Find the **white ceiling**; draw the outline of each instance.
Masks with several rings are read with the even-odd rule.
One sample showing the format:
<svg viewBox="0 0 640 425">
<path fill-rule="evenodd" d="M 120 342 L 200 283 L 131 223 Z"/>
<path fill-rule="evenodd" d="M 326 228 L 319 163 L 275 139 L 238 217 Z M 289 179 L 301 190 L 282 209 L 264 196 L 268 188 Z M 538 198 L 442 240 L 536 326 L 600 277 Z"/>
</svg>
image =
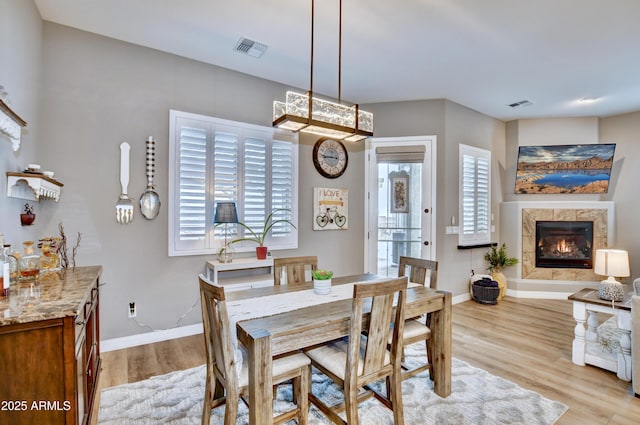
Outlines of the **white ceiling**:
<svg viewBox="0 0 640 425">
<path fill-rule="evenodd" d="M 357 103 L 366 103 L 446 98 L 496 118 L 507 120 L 526 118 L 574 116 L 605 116 L 640 110 L 640 0 L 343 0 L 342 98 Z M 305 90 L 309 90 L 311 0 L 35 0 L 43 19 L 275 81 Z M 316 5 L 314 92 L 337 98 L 338 0 L 317 0 Z M 240 37 L 247 37 L 268 45 L 266 53 L 259 59 L 235 52 L 234 48 Z M 510 108 L 508 104 L 527 99 L 534 105 Z M 582 98 L 598 98 L 594 103 L 580 103 Z"/>
</svg>

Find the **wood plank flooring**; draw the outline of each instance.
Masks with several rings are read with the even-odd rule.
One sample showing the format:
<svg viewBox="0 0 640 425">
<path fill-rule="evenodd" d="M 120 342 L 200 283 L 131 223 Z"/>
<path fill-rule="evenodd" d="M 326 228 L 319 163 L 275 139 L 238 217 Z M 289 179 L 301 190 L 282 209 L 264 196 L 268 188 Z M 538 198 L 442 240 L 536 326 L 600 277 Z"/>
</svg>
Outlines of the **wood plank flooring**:
<svg viewBox="0 0 640 425">
<path fill-rule="evenodd" d="M 564 300 L 539 300 L 506 298 L 497 305 L 483 305 L 470 301 L 453 306 L 453 356 L 473 365 L 505 378 L 554 400 L 560 401 L 569 406 L 569 411 L 560 418 L 556 425 L 636 425 L 640 423 L 640 399 L 633 396 L 630 383 L 619 380 L 615 374 L 592 366 L 576 366 L 571 361 L 571 350 L 575 323 L 572 317 L 572 302 Z M 202 334 L 179 339 L 110 352 L 102 353 L 103 367 L 99 383 L 100 388 L 146 379 L 152 376 L 193 367 L 204 363 L 205 354 Z M 93 423 L 97 423 L 97 413 Z"/>
</svg>

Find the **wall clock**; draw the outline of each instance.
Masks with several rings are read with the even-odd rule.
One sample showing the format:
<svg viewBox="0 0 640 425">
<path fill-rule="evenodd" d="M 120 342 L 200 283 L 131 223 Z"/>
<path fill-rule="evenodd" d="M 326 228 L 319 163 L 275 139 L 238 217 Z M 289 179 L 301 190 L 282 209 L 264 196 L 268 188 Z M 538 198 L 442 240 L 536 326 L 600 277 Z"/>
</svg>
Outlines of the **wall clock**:
<svg viewBox="0 0 640 425">
<path fill-rule="evenodd" d="M 348 154 L 343 142 L 326 137 L 318 140 L 314 146 L 313 153 L 313 162 L 315 167 L 320 174 L 328 178 L 336 178 L 342 175 L 346 169 L 348 162 Z"/>
</svg>

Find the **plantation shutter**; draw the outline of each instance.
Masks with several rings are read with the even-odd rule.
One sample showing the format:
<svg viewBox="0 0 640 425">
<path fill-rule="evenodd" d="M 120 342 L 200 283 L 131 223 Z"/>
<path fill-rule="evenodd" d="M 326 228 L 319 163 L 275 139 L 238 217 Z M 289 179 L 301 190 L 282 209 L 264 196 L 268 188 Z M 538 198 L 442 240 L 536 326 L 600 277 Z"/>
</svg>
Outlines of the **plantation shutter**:
<svg viewBox="0 0 640 425">
<path fill-rule="evenodd" d="M 294 155 L 293 150 L 293 146 L 291 143 L 274 140 L 272 147 L 271 158 L 272 167 L 271 182 L 271 197 L 272 209 L 277 210 L 274 215 L 274 220 L 283 219 L 291 220 L 293 208 L 292 201 L 293 198 L 292 189 L 295 185 L 293 179 L 294 173 L 293 166 L 294 164 L 293 159 Z M 292 232 L 292 228 L 284 223 L 279 223 L 274 226 L 271 235 L 272 240 L 282 239 L 290 237 Z"/>
<path fill-rule="evenodd" d="M 275 209 L 273 220 L 286 219 L 297 225 L 297 163 L 298 159 L 297 136 L 281 130 L 207 117 L 176 111 L 170 111 L 170 164 L 176 164 L 169 171 L 169 255 L 191 255 L 213 253 L 222 245 L 226 230 L 231 238 L 245 237 L 245 229 L 238 225 L 215 226 L 212 222 L 217 201 L 236 202 L 239 220 L 261 233 L 265 219 Z M 297 230 L 285 224 L 275 224 L 266 242 L 271 249 L 288 249 L 297 248 Z M 246 251 L 254 249 L 256 244 L 238 244 L 235 250 Z"/>
<path fill-rule="evenodd" d="M 491 235 L 491 209 L 490 186 L 491 178 L 490 174 L 491 152 L 486 150 L 464 145 L 460 145 L 459 159 L 460 163 L 460 202 L 459 235 L 459 245 L 464 246 L 489 243 Z"/>
<path fill-rule="evenodd" d="M 264 220 L 270 211 L 270 205 L 266 204 L 269 196 L 267 182 L 267 170 L 271 169 L 270 161 L 267 161 L 267 147 L 264 140 L 256 137 L 246 137 L 244 147 L 244 180 L 245 184 L 244 191 L 244 211 L 240 214 L 244 223 L 257 230 L 262 229 Z"/>
<path fill-rule="evenodd" d="M 188 125 L 180 127 L 179 170 L 179 241 L 203 241 L 206 236 L 206 146 L 206 128 Z"/>
</svg>

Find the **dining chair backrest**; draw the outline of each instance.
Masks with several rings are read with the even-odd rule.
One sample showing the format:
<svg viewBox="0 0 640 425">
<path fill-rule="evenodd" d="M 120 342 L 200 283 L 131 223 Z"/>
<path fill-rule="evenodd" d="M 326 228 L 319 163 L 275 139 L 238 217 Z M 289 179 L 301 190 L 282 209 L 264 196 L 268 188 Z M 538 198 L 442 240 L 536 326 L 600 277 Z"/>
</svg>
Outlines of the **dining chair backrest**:
<svg viewBox="0 0 640 425">
<path fill-rule="evenodd" d="M 375 283 L 359 283 L 354 285 L 351 321 L 349 336 L 349 351 L 347 357 L 347 369 L 345 375 L 345 380 L 356 384 L 360 377 L 366 378 L 373 374 L 378 374 L 382 376 L 389 375 L 395 366 L 391 362 L 397 358 L 399 368 L 402 349 L 402 339 L 404 323 L 404 308 L 406 300 L 407 277 L 390 279 Z M 369 305 L 370 300 L 370 316 L 368 322 L 363 323 L 363 313 L 365 309 L 365 305 Z M 391 348 L 391 358 L 387 350 L 391 331 L 393 334 Z M 367 336 L 362 338 L 363 330 Z M 394 298 L 397 300 L 394 309 Z M 364 353 L 362 360 L 360 354 Z"/>
<path fill-rule="evenodd" d="M 297 257 L 275 258 L 274 261 L 274 285 L 297 283 L 301 283 L 309 280 L 311 278 L 306 276 L 307 270 L 310 274 L 312 270 L 316 270 L 318 261 L 316 256 L 299 256 Z M 282 281 L 283 274 L 286 278 L 286 282 Z"/>
<path fill-rule="evenodd" d="M 224 288 L 216 285 L 212 283 L 201 274 L 199 280 L 204 332 L 207 363 L 207 368 L 211 370 L 216 370 L 217 374 L 224 382 L 226 388 L 232 387 L 237 389 L 239 386 L 237 374 L 235 367 L 234 350 L 231 337 Z"/>
<path fill-rule="evenodd" d="M 399 277 L 408 275 L 410 282 L 422 284 L 434 290 L 437 290 L 437 274 L 438 262 L 436 261 L 421 259 L 412 257 L 400 256 L 399 261 L 398 275 Z M 409 273 L 407 275 L 407 269 L 409 269 Z"/>
</svg>

